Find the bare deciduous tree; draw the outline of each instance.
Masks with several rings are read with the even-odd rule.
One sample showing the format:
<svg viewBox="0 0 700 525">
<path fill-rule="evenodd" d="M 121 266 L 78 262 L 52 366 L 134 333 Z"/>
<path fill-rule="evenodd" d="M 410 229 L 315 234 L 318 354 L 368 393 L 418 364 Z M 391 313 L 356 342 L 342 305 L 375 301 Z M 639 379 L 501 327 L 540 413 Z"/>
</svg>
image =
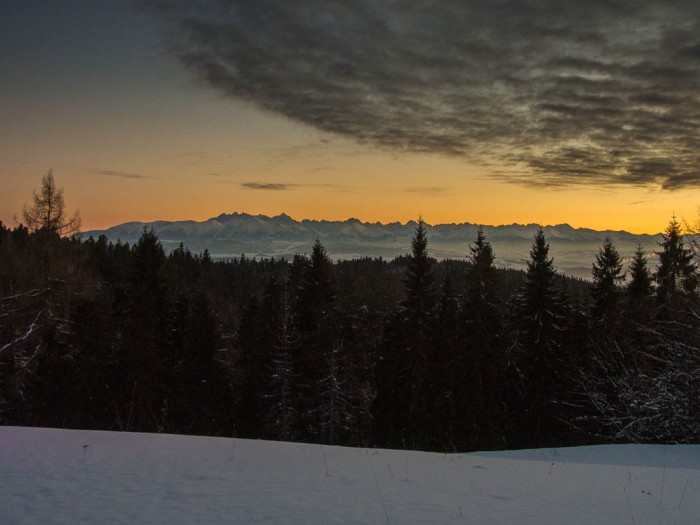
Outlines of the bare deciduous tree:
<svg viewBox="0 0 700 525">
<path fill-rule="evenodd" d="M 28 228 L 33 231 L 43 230 L 63 236 L 70 236 L 79 233 L 81 221 L 78 210 L 70 217 L 66 217 L 62 188 L 57 188 L 55 182 L 52 171 L 50 168 L 42 180 L 41 192 L 33 192 L 33 204 L 24 206 L 23 213 L 24 219 Z"/>
</svg>

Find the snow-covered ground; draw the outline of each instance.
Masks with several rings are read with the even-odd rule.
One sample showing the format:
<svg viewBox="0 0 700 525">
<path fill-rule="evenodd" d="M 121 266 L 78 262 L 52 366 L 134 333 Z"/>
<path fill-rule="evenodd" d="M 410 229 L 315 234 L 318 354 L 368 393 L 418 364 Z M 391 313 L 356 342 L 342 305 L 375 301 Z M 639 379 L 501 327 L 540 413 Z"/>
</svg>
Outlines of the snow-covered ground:
<svg viewBox="0 0 700 525">
<path fill-rule="evenodd" d="M 176 524 L 231 523 L 254 524 L 436 524 L 441 523 L 566 524 L 700 524 L 700 446 L 608 446 L 460 454 L 446 454 L 335 447 L 303 444 L 169 435 L 0 427 L 0 524 L 151 523 Z"/>
</svg>

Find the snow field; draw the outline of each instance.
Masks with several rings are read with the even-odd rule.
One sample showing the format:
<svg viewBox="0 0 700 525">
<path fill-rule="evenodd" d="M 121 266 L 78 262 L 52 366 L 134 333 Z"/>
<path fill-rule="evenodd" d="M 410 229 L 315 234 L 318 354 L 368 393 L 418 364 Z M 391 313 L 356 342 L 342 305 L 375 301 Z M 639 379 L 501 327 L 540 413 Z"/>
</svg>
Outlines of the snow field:
<svg viewBox="0 0 700 525">
<path fill-rule="evenodd" d="M 188 436 L 9 427 L 0 427 L 0 524 L 148 523 L 179 524 L 235 523 L 256 524 L 437 524 L 441 523 L 510 524 L 700 524 L 700 446 L 625 445 L 460 454 L 445 454 Z"/>
</svg>

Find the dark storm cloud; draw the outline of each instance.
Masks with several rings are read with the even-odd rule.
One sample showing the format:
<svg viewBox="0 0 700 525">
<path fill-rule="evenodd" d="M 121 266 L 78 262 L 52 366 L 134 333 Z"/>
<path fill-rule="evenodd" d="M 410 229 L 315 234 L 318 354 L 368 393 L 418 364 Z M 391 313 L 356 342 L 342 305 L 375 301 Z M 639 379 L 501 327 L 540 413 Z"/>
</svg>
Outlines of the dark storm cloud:
<svg viewBox="0 0 700 525">
<path fill-rule="evenodd" d="M 394 0 L 201 0 L 191 1 L 148 2 L 154 12 L 170 25 L 168 46 L 189 69 L 216 89 L 297 121 L 365 143 L 397 151 L 415 151 L 457 156 L 507 166 L 494 174 L 502 179 L 532 185 L 617 184 L 679 188 L 700 186 L 700 4 L 684 0 L 627 2 L 608 0 L 578 2 L 547 0 L 400 1 Z"/>
</svg>

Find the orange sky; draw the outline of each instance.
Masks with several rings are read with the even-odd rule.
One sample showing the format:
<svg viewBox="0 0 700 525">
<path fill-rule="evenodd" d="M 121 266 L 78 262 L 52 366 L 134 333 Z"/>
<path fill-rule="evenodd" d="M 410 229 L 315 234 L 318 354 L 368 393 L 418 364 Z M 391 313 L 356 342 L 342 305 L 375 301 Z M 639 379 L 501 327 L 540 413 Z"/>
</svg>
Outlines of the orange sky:
<svg viewBox="0 0 700 525">
<path fill-rule="evenodd" d="M 32 118 L 47 125 L 19 131 L 0 145 L 0 176 L 5 190 L 0 194 L 0 220 L 12 225 L 14 216 L 21 218 L 22 204 L 31 201 L 32 190 L 38 188 L 43 174 L 51 166 L 58 185 L 64 188 L 68 209 L 80 209 L 84 230 L 98 229 L 133 220 L 205 220 L 220 213 L 241 212 L 270 215 L 286 213 L 295 218 L 342 220 L 352 217 L 365 221 L 404 222 L 422 213 L 428 223 L 467 222 L 497 225 L 515 223 L 566 224 L 597 229 L 622 229 L 635 233 L 656 233 L 663 230 L 672 213 L 694 222 L 700 200 L 698 190 L 667 191 L 655 188 L 591 188 L 579 186 L 563 189 L 532 188 L 493 179 L 488 168 L 457 158 L 432 154 L 398 153 L 358 144 L 196 89 L 184 82 L 180 88 L 200 104 L 200 108 L 185 104 L 172 111 L 168 101 L 149 100 L 151 114 L 138 119 L 133 126 L 121 115 L 84 113 L 79 119 L 71 119 L 67 109 L 42 108 Z M 160 119 L 156 128 L 143 125 L 150 118 Z M 272 184 L 276 189 L 263 189 Z"/>
<path fill-rule="evenodd" d="M 11 226 L 40 184 L 42 175 L 51 167 L 58 185 L 64 188 L 67 209 L 80 209 L 84 230 L 104 228 L 127 221 L 206 219 L 221 213 L 242 212 L 271 215 L 286 213 L 295 218 L 342 220 L 353 217 L 364 221 L 405 222 L 422 214 L 428 223 L 465 222 L 497 225 L 515 223 L 559 224 L 598 229 L 622 229 L 635 233 L 661 232 L 672 215 L 694 222 L 700 202 L 700 191 L 690 188 L 667 191 L 654 186 L 568 186 L 564 189 L 544 189 L 500 181 L 494 177 L 502 166 L 437 152 L 411 153 L 364 144 L 260 109 L 258 105 L 222 95 L 188 73 L 160 47 L 157 32 L 139 17 L 101 1 L 77 13 L 48 2 L 36 2 L 46 10 L 19 8 L 0 25 L 0 45 L 9 50 L 0 87 L 3 91 L 0 136 L 0 221 Z"/>
<path fill-rule="evenodd" d="M 133 220 L 205 220 L 220 213 L 240 212 L 274 215 L 284 212 L 295 218 L 342 220 L 353 217 L 366 221 L 388 222 L 413 220 L 420 212 L 428 223 L 468 222 L 486 224 L 532 223 L 547 224 L 569 223 L 573 226 L 597 229 L 622 229 L 635 233 L 654 233 L 663 230 L 672 214 L 691 221 L 695 221 L 699 199 L 696 191 L 669 192 L 640 189 L 613 190 L 565 189 L 547 190 L 526 188 L 488 180 L 478 170 L 451 160 L 404 155 L 397 158 L 372 152 L 363 156 L 332 160 L 329 166 L 316 166 L 304 160 L 285 160 L 277 166 L 251 168 L 240 171 L 232 166 L 231 174 L 212 175 L 225 169 L 225 162 L 207 164 L 203 161 L 189 167 L 180 160 L 161 161 L 131 157 L 128 165 L 134 172 L 151 174 L 149 179 L 128 178 L 111 175 L 95 175 L 82 166 L 48 162 L 44 164 L 7 162 L 0 165 L 3 180 L 9 182 L 0 197 L 1 221 L 13 225 L 13 214 L 21 217 L 21 204 L 31 201 L 31 192 L 38 187 L 47 165 L 52 165 L 57 182 L 64 190 L 68 209 L 80 209 L 84 230 L 102 228 Z M 279 190 L 249 189 L 241 185 L 256 180 L 289 186 Z M 251 164 L 265 164 L 267 157 L 250 160 Z"/>
</svg>

